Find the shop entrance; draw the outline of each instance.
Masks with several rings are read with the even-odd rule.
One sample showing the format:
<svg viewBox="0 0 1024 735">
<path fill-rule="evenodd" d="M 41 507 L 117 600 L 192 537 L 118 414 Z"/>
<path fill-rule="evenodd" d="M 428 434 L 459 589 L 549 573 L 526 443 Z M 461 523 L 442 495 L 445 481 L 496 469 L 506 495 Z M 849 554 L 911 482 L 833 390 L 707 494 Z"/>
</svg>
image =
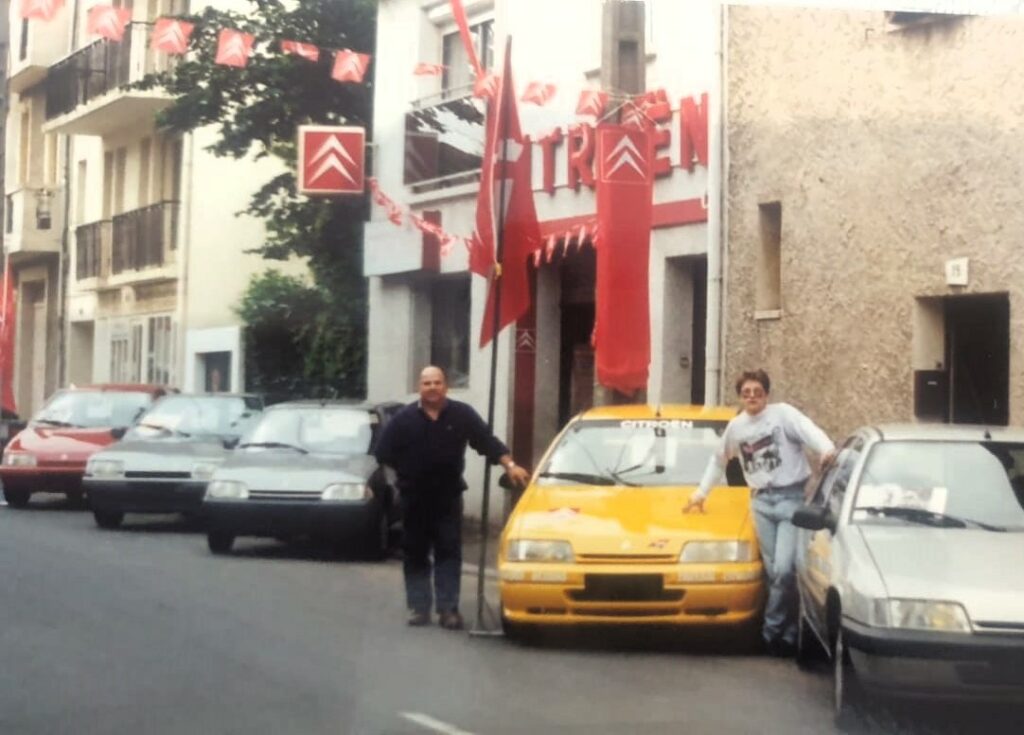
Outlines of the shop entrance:
<svg viewBox="0 0 1024 735">
<path fill-rule="evenodd" d="M 952 423 L 1007 425 L 1009 416 L 1009 300 L 1006 294 L 950 298 L 946 300 L 946 329 L 947 363 L 950 369 L 950 419 Z"/>
<path fill-rule="evenodd" d="M 561 317 L 559 363 L 559 404 L 558 425 L 563 426 L 574 415 L 594 405 L 594 353 L 591 343 L 595 314 L 596 261 L 594 249 L 587 247 L 578 249 L 562 259 L 559 269 L 560 279 L 560 313 Z"/>
</svg>

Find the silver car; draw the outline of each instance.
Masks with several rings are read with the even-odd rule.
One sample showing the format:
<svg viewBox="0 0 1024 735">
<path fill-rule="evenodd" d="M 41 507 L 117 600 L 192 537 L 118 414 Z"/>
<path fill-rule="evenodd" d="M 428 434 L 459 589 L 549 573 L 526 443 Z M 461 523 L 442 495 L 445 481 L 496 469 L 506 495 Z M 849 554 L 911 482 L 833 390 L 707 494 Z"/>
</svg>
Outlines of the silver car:
<svg viewBox="0 0 1024 735">
<path fill-rule="evenodd" d="M 797 659 L 806 661 L 819 648 L 831 657 L 834 680 L 834 708 L 838 724 L 854 721 L 863 698 L 870 693 L 1024 702 L 1024 430 L 960 426 L 912 425 L 861 428 L 846 440 L 807 506 L 797 511 L 792 522 L 802 529 L 797 562 L 800 628 Z"/>
</svg>

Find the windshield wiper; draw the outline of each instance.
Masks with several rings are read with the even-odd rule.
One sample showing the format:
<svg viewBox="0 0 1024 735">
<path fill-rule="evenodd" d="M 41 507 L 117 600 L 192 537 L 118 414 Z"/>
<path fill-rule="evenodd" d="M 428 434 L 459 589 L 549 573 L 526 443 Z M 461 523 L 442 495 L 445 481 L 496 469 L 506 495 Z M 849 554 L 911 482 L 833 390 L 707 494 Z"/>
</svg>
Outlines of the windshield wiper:
<svg viewBox="0 0 1024 735">
<path fill-rule="evenodd" d="M 627 470 L 617 471 L 610 469 L 606 470 L 609 476 L 615 480 L 618 484 L 633 487 L 639 486 L 638 483 L 632 482 L 627 480 L 622 477 L 622 474 L 630 469 L 634 470 L 637 468 L 627 468 Z"/>
<path fill-rule="evenodd" d="M 871 515 L 880 515 L 889 516 L 923 524 L 939 527 L 964 528 L 971 526 L 994 532 L 1006 532 L 1006 528 L 956 516 L 917 508 L 894 506 L 870 506 L 854 508 L 856 510 L 863 511 Z"/>
<path fill-rule="evenodd" d="M 68 422 L 54 419 L 42 418 L 36 418 L 35 423 L 64 428 L 78 428 L 75 424 Z"/>
<path fill-rule="evenodd" d="M 165 425 L 147 422 L 141 422 L 137 426 L 161 431 L 167 434 L 173 434 L 188 438 L 190 434 L 177 429 L 175 429 Z"/>
<path fill-rule="evenodd" d="M 302 447 L 287 443 L 270 441 L 268 442 L 248 442 L 240 444 L 239 448 L 255 447 L 262 448 L 274 448 L 291 449 L 303 454 L 309 454 L 308 450 Z"/>
<path fill-rule="evenodd" d="M 609 476 L 589 473 L 567 472 L 542 472 L 537 477 L 542 478 L 563 479 L 585 484 L 608 486 L 612 486 L 616 484 L 616 479 Z"/>
</svg>

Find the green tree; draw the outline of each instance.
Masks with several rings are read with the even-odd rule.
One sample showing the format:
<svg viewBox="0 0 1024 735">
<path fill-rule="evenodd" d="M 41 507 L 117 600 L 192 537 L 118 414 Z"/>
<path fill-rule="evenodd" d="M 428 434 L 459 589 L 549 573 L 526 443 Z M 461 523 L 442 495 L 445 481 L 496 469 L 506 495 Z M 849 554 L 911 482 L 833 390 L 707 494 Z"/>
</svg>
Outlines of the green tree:
<svg viewBox="0 0 1024 735">
<path fill-rule="evenodd" d="M 213 125 L 218 134 L 210 149 L 216 155 L 236 158 L 272 156 L 286 164 L 288 171 L 265 183 L 253 196 L 244 212 L 265 220 L 267 239 L 250 247 L 269 259 L 285 259 L 294 255 L 306 257 L 313 273 L 315 294 L 305 294 L 310 288 L 279 276 L 256 278 L 246 296 L 259 303 L 261 293 L 271 291 L 280 299 L 294 299 L 293 312 L 302 314 L 310 302 L 320 299 L 320 310 L 311 313 L 311 321 L 298 324 L 282 321 L 297 329 L 289 343 L 303 349 L 300 373 L 292 361 L 281 362 L 276 369 L 291 370 L 286 376 L 255 375 L 253 383 L 285 382 L 323 394 L 359 396 L 365 391 L 367 296 L 362 270 L 362 241 L 367 202 L 365 198 L 311 199 L 296 194 L 296 127 L 302 124 L 343 124 L 371 126 L 372 84 L 339 83 L 330 77 L 334 50 L 343 48 L 373 54 L 377 0 L 250 0 L 253 8 L 247 14 L 206 7 L 199 15 L 179 16 L 195 24 L 188 55 L 167 72 L 150 75 L 136 86 L 147 89 L 161 87 L 174 96 L 174 102 L 158 115 L 158 125 L 175 134 Z M 254 35 L 253 55 L 244 69 L 214 64 L 219 32 L 226 27 Z M 247 339 L 259 355 L 274 348 L 259 341 L 281 338 L 281 333 L 261 328 L 247 319 L 258 314 L 244 302 L 239 311 L 247 325 Z M 322 50 L 317 63 L 279 51 L 282 39 L 317 45 Z"/>
</svg>

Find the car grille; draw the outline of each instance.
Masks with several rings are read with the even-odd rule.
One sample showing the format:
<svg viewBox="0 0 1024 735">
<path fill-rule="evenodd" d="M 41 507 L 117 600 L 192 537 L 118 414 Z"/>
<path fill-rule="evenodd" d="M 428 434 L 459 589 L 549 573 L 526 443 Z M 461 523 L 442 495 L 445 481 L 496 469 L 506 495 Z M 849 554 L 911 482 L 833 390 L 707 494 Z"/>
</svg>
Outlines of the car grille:
<svg viewBox="0 0 1024 735">
<path fill-rule="evenodd" d="M 571 599 L 581 602 L 595 601 L 614 602 L 671 602 L 681 600 L 684 594 L 682 590 L 664 590 L 662 575 L 634 575 L 588 574 L 584 576 L 584 590 L 573 590 L 568 593 Z"/>
<path fill-rule="evenodd" d="M 321 491 L 284 491 L 262 490 L 249 490 L 249 498 L 252 500 L 270 500 L 293 501 L 320 501 L 322 495 Z"/>
<path fill-rule="evenodd" d="M 577 557 L 578 561 L 599 564 L 621 564 L 644 563 L 671 563 L 675 561 L 677 557 L 671 554 L 579 554 Z"/>
<path fill-rule="evenodd" d="M 1024 634 L 1024 623 L 992 621 L 974 621 L 974 625 L 981 633 L 1020 633 Z"/>
<path fill-rule="evenodd" d="M 155 471 L 125 471 L 125 477 L 131 479 L 187 479 L 191 478 L 191 472 Z"/>
</svg>

